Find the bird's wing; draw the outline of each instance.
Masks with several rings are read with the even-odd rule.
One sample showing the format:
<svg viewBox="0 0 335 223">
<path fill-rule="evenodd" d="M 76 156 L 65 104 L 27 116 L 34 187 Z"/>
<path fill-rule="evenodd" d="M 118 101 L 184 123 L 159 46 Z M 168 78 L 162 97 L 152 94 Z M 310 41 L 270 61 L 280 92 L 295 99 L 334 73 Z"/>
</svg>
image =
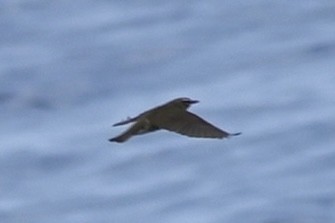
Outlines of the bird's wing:
<svg viewBox="0 0 335 223">
<path fill-rule="evenodd" d="M 113 125 L 114 127 L 117 126 L 123 125 L 133 122 L 137 120 L 137 117 L 133 118 L 128 117 L 127 119 L 114 124 Z"/>
<path fill-rule="evenodd" d="M 164 129 L 182 134 L 191 137 L 217 138 L 224 138 L 229 136 L 230 134 L 218 128 L 196 115 L 192 113 L 187 111 L 183 111 L 173 115 L 163 122 L 159 123 L 158 127 Z"/>
</svg>

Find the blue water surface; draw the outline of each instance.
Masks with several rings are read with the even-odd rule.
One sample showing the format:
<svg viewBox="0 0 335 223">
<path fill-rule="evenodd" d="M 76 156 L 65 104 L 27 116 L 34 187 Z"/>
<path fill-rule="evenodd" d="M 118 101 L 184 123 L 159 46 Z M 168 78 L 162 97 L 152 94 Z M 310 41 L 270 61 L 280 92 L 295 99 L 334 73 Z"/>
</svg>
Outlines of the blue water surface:
<svg viewBox="0 0 335 223">
<path fill-rule="evenodd" d="M 224 222 L 245 223 L 335 223 L 335 2 L 327 0 L 287 1 L 248 0 L 170 1 L 145 0 L 141 1 L 72 0 L 46 1 L 42 0 L 0 0 L 0 223 L 92 223 L 128 222 L 165 223 L 220 223 Z M 124 131 L 124 127 L 113 128 L 111 124 L 180 96 L 201 100 L 190 110 L 229 132 L 244 132 L 241 136 L 223 140 L 194 139 L 163 131 L 133 138 L 123 144 L 109 143 L 107 139 Z"/>
</svg>

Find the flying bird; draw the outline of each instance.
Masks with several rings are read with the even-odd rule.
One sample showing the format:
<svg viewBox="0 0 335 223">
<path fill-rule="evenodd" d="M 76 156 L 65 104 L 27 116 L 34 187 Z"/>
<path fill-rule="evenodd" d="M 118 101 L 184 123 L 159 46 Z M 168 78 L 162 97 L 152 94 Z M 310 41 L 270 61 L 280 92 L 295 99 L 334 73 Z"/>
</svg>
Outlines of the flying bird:
<svg viewBox="0 0 335 223">
<path fill-rule="evenodd" d="M 113 138 L 108 141 L 121 143 L 124 142 L 133 136 L 147 133 L 162 129 L 168 130 L 174 132 L 191 137 L 208 138 L 216 138 L 220 139 L 242 134 L 240 132 L 236 133 L 229 133 L 211 124 L 200 117 L 186 110 L 192 105 L 199 102 L 199 101 L 184 97 L 182 98 L 178 98 L 144 112 L 133 118 L 128 118 L 127 120 L 116 123 L 112 126 L 118 126 L 134 122 L 125 132 Z"/>
</svg>

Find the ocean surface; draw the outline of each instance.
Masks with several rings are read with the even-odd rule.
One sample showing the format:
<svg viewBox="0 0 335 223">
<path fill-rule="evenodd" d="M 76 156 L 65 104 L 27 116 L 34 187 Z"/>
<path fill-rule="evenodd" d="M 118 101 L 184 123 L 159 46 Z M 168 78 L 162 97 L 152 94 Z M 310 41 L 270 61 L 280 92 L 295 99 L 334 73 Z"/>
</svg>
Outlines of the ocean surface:
<svg viewBox="0 0 335 223">
<path fill-rule="evenodd" d="M 127 223 L 134 222 L 157 223 L 335 223 L 335 0 L 283 0 L 279 1 L 257 0 L 238 1 L 234 0 L 185 1 L 181 0 L 162 1 L 158 0 L 128 1 L 86 0 L 0 0 L 0 223 Z M 177 97 L 188 97 L 199 100 L 190 110 L 223 129 L 244 134 L 226 140 L 190 138 L 165 131 L 135 137 L 123 144 L 111 143 L 107 140 L 123 131 L 128 127 L 112 127 L 112 124 L 166 102 Z"/>
</svg>

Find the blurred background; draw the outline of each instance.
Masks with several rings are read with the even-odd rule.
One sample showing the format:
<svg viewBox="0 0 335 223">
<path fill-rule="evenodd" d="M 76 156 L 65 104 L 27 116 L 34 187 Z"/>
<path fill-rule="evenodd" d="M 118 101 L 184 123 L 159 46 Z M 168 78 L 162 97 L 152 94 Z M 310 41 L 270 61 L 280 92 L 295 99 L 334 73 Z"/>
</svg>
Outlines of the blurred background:
<svg viewBox="0 0 335 223">
<path fill-rule="evenodd" d="M 331 0 L 289 0 L 273 1 L 263 0 L 241 1 L 232 0 L 176 1 L 59 0 L 55 1 L 33 0 L 0 0 L 0 223 L 77 223 L 106 222 L 217 223 L 225 222 L 244 223 L 331 223 L 335 222 L 335 36 L 335 2 Z M 107 139 L 123 131 L 126 127 L 112 128 L 112 124 L 180 96 L 200 100 L 191 110 L 216 125 L 230 132 L 244 132 L 241 136 L 225 140 L 194 139 L 163 131 L 136 137 L 123 144 L 109 143 Z"/>
</svg>

